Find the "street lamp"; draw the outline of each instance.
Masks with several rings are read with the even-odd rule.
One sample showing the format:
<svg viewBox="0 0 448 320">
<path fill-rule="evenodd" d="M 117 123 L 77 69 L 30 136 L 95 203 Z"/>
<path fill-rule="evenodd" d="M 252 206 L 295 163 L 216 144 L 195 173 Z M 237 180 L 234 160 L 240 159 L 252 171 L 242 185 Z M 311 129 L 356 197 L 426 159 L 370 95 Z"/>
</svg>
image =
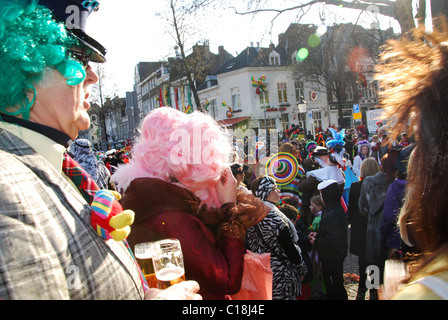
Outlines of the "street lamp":
<svg viewBox="0 0 448 320">
<path fill-rule="evenodd" d="M 300 113 L 306 113 L 307 111 L 307 103 L 304 99 L 302 95 L 300 98 L 300 100 L 297 105 L 298 108 Z"/>
<path fill-rule="evenodd" d="M 307 109 L 307 103 L 304 99 L 303 96 L 300 96 L 300 99 L 297 105 L 299 112 L 299 120 L 300 118 L 300 114 L 301 114 L 305 113 L 306 115 Z M 307 121 L 307 117 L 305 117 L 305 124 L 304 122 L 305 130 L 305 137 L 307 134 L 307 129 L 308 125 Z"/>
</svg>

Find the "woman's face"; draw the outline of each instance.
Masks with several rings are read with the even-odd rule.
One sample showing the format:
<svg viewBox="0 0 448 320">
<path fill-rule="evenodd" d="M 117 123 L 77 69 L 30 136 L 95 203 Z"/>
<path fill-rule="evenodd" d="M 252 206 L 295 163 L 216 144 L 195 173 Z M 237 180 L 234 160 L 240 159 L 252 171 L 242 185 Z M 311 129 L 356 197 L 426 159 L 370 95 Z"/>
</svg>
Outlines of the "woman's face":
<svg viewBox="0 0 448 320">
<path fill-rule="evenodd" d="M 66 83 L 66 79 L 57 71 L 51 68 L 44 76 L 44 78 L 36 87 L 36 100 L 30 112 L 30 121 L 48 126 L 63 132 L 67 134 L 71 139 L 75 139 L 78 135 L 79 131 L 88 129 L 90 125 L 90 119 L 87 112 L 91 105 L 87 100 L 91 93 L 92 85 L 98 81 L 98 75 L 88 66 L 86 70 L 86 77 L 84 81 L 78 85 L 74 86 L 70 86 Z"/>
<path fill-rule="evenodd" d="M 276 183 L 274 187 L 272 190 L 271 190 L 266 199 L 268 201 L 274 203 L 278 202 L 280 200 L 279 196 L 280 190 L 278 189 Z"/>
<path fill-rule="evenodd" d="M 369 148 L 367 146 L 363 146 L 361 149 L 362 153 L 365 155 L 367 155 L 369 152 Z"/>
</svg>

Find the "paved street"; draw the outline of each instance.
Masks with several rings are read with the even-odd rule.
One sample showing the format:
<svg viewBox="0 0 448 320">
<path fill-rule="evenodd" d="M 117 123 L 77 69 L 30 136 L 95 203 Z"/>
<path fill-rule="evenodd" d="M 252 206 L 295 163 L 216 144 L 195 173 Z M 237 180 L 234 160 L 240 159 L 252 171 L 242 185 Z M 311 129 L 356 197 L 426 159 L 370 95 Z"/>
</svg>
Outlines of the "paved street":
<svg viewBox="0 0 448 320">
<path fill-rule="evenodd" d="M 347 256 L 344 262 L 344 274 L 349 273 L 355 274 L 359 275 L 358 258 L 358 257 L 348 252 Z M 347 292 L 349 300 L 355 300 L 357 293 L 358 284 L 357 282 L 353 282 L 351 283 L 346 283 L 345 285 Z M 350 245 L 350 227 L 348 230 L 348 242 Z"/>
</svg>

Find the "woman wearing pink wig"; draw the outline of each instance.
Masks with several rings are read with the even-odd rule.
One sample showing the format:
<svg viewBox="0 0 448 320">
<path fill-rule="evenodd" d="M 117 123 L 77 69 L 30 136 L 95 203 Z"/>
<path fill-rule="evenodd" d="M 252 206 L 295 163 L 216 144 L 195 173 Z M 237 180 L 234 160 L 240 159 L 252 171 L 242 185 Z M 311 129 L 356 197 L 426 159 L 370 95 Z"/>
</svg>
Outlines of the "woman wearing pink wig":
<svg viewBox="0 0 448 320">
<path fill-rule="evenodd" d="M 165 238 L 176 238 L 180 240 L 184 257 L 186 280 L 196 280 L 200 285 L 200 293 L 204 299 L 217 300 L 238 292 L 241 285 L 245 247 L 244 242 L 246 230 L 259 222 L 269 213 L 269 209 L 258 199 L 251 195 L 237 193 L 236 182 L 230 170 L 231 143 L 226 131 L 219 127 L 213 119 L 207 115 L 197 112 L 188 115 L 171 108 L 165 107 L 151 111 L 143 121 L 140 135 L 132 151 L 132 158 L 128 164 L 119 167 L 113 178 L 119 189 L 123 193 L 122 204 L 124 208 L 132 209 L 135 213 L 135 220 L 128 240 L 132 248 L 137 243 L 159 240 Z"/>
</svg>

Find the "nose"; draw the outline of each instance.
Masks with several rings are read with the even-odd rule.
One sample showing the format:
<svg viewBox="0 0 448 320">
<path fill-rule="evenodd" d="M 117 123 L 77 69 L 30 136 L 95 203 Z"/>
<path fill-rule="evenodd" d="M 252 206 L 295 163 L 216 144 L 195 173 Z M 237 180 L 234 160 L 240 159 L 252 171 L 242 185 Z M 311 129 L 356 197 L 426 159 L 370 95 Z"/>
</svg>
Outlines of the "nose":
<svg viewBox="0 0 448 320">
<path fill-rule="evenodd" d="M 86 77 L 84 83 L 87 84 L 92 85 L 98 82 L 99 80 L 98 74 L 94 71 L 92 67 L 89 65 L 86 70 Z"/>
</svg>

